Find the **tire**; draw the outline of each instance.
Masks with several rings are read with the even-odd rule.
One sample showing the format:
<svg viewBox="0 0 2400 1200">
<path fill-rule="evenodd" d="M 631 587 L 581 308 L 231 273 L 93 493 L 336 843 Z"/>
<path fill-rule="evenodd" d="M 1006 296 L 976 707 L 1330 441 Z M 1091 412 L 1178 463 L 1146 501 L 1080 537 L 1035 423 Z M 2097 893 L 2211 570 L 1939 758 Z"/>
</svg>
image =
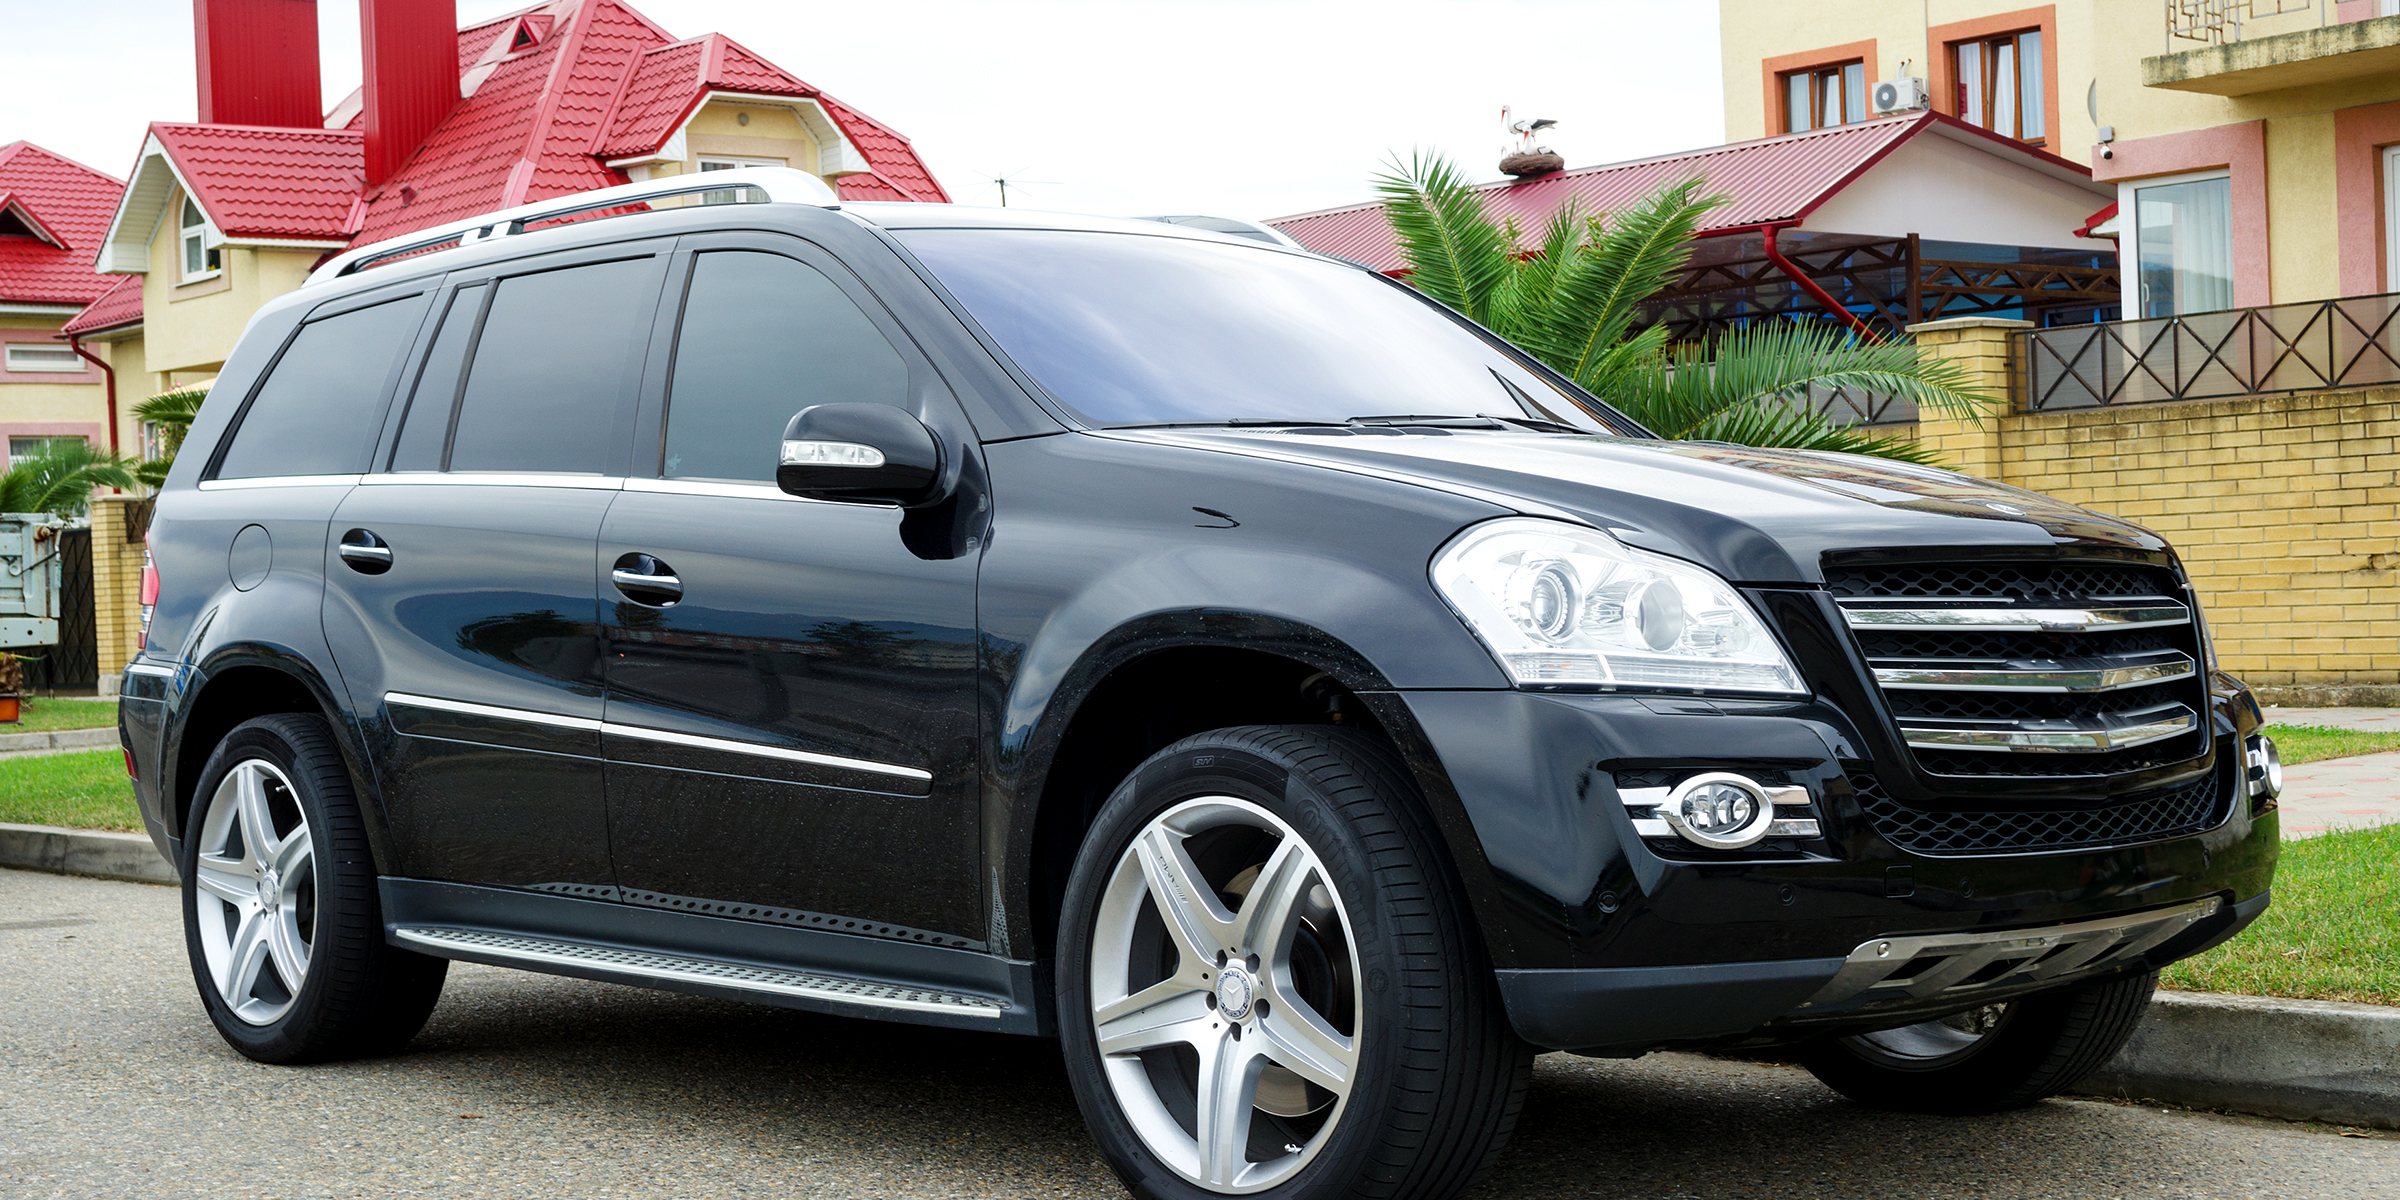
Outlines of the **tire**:
<svg viewBox="0 0 2400 1200">
<path fill-rule="evenodd" d="M 1463 892 L 1403 765 L 1386 745 L 1351 730 L 1311 726 L 1224 728 L 1177 742 L 1139 766 L 1100 810 L 1073 868 L 1061 923 L 1056 997 L 1067 1070 L 1093 1138 L 1128 1189 L 1147 1200 L 1245 1194 L 1291 1197 L 1444 1198 L 1471 1186 L 1513 1130 L 1529 1079 L 1533 1052 L 1512 1031 Z"/>
<path fill-rule="evenodd" d="M 202 771 L 185 829 L 181 892 L 189 956 L 198 988 L 213 1024 L 229 1044 L 250 1059 L 279 1065 L 395 1052 L 423 1027 L 441 993 L 448 961 L 390 947 L 384 939 L 374 867 L 346 766 L 327 722 L 313 715 L 279 714 L 252 719 L 234 728 L 216 747 Z"/>
<path fill-rule="evenodd" d="M 1799 1061 L 1824 1083 L 1859 1103 L 1894 1111 L 1944 1115 L 1983 1114 L 2031 1104 L 2065 1090 L 2107 1062 L 2131 1036 L 2146 1009 L 2156 985 L 2156 972 L 2114 977 L 1894 1030 L 1814 1042 L 1800 1050 Z"/>
</svg>

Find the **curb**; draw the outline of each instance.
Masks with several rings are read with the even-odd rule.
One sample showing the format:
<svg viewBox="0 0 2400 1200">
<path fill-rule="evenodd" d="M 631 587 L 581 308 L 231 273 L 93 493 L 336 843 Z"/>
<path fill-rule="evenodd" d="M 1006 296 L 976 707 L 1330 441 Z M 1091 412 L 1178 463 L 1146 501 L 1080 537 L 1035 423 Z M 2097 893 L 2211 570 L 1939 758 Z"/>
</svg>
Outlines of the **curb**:
<svg viewBox="0 0 2400 1200">
<path fill-rule="evenodd" d="M 27 733 L 0 734 L 0 753 L 93 748 L 119 745 L 119 731 L 113 727 L 100 728 Z"/>
<path fill-rule="evenodd" d="M 0 823 L 0 867 L 5 867 L 154 884 L 179 884 L 177 874 L 147 835 L 62 828 L 36 825 Z"/>
<path fill-rule="evenodd" d="M 2261 706 L 2317 708 L 2330 707 L 2400 707 L 2400 685 L 2260 685 L 2252 689 Z"/>
<path fill-rule="evenodd" d="M 2128 1044 L 2106 1065 L 2071 1090 L 2080 1094 L 2120 1099 L 2147 1099 L 2180 1105 L 2348 1125 L 2400 1129 L 2400 1008 L 2378 1005 L 2160 991 Z"/>
</svg>

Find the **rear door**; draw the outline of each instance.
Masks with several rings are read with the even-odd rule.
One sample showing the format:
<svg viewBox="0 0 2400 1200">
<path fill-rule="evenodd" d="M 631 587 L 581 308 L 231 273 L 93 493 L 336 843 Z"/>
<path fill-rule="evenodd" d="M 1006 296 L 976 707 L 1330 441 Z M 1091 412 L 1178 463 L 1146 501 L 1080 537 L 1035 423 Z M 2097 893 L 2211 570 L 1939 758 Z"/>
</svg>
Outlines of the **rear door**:
<svg viewBox="0 0 2400 1200">
<path fill-rule="evenodd" d="M 628 902 L 951 945 L 982 945 L 985 917 L 980 876 L 975 739 L 975 544 L 909 536 L 929 518 L 888 506 L 807 501 L 784 495 L 772 484 L 784 426 L 799 409 L 826 402 L 877 402 L 910 410 L 938 429 L 967 429 L 941 381 L 878 302 L 833 258 L 798 238 L 728 234 L 686 238 L 670 278 L 654 375 L 635 466 L 601 533 L 609 808 L 616 876 Z M 675 592 L 614 582 L 617 569 L 674 578 Z M 950 439 L 952 453 L 974 454 L 972 436 Z"/>
<path fill-rule="evenodd" d="M 336 513 L 325 626 L 357 712 L 383 714 L 385 792 L 404 874 L 419 878 L 591 894 L 610 885 L 599 738 L 603 681 L 598 638 L 595 545 L 603 517 L 622 485 L 640 375 L 669 245 L 662 240 L 525 260 L 450 278 L 439 302 L 439 323 L 379 461 Z"/>
</svg>

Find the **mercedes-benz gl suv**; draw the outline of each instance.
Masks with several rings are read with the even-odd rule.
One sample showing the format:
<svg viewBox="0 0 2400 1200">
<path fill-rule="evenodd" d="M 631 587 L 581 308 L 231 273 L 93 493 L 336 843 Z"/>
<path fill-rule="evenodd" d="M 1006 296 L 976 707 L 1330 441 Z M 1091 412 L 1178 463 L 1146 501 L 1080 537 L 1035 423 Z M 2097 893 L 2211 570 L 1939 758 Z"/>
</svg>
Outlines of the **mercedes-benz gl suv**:
<svg viewBox="0 0 2400 1200">
<path fill-rule="evenodd" d="M 681 204 L 672 180 L 565 199 L 346 253 L 257 315 L 221 374 L 156 502 L 145 647 L 122 677 L 122 733 L 150 834 L 181 872 L 191 968 L 215 1028 L 253 1059 L 292 1063 L 394 1051 L 428 1020 L 452 959 L 902 1022 L 1056 1038 L 1095 1142 L 1137 1195 L 1451 1196 L 1510 1132 L 1538 1050 L 1621 1057 L 1673 1046 L 1785 1055 L 1865 1104 L 1977 1114 L 2050 1096 L 2110 1057 L 2142 1014 L 2161 966 L 2229 938 L 2268 905 L 2280 774 L 2251 694 L 2216 667 L 2193 588 L 2165 540 L 2114 517 L 1943 471 L 1855 457 L 1662 440 L 1495 336 L 1370 269 L 1185 225 L 921 205 L 844 204 L 796 172 L 708 175 L 711 204 Z"/>
</svg>

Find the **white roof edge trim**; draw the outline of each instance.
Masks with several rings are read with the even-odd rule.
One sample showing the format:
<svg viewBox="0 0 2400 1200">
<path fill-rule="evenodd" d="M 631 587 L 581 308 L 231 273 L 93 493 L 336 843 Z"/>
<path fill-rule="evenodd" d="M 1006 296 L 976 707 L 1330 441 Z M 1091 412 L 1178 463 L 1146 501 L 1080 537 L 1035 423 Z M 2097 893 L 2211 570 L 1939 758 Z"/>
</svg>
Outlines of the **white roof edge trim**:
<svg viewBox="0 0 2400 1200">
<path fill-rule="evenodd" d="M 177 185 L 183 183 L 154 133 L 146 133 L 143 148 L 95 257 L 95 272 L 105 274 L 145 274 L 149 271 L 148 250 L 164 208 L 165 191 L 148 194 L 155 177 L 154 159 L 163 165 L 170 179 Z M 136 205 L 145 206 L 142 213 L 149 219 L 136 221 L 148 228 L 138 243 L 129 243 L 124 236 L 128 222 L 137 220 Z M 119 250 L 122 245 L 138 245 L 138 251 Z"/>
<path fill-rule="evenodd" d="M 766 193 L 769 202 L 834 207 L 841 203 L 833 190 L 817 177 L 793 168 L 744 168 L 728 171 L 672 176 L 564 195 L 416 231 L 349 250 L 335 256 L 312 272 L 302 287 L 328 282 L 342 276 L 354 263 L 455 239 L 463 246 L 505 236 L 524 236 L 521 230 L 512 233 L 509 226 L 593 210 L 703 192 L 750 188 Z"/>
<path fill-rule="evenodd" d="M 2115 184 L 2098 181 L 2088 172 L 2062 167 L 2029 147 L 2016 147 L 1994 143 L 2001 135 L 1981 136 L 1935 120 L 1926 124 L 1917 133 L 1932 133 L 1945 139 L 1973 147 L 1995 156 L 2009 159 L 2038 173 L 2079 186 L 2096 195 L 2115 196 Z"/>
</svg>

